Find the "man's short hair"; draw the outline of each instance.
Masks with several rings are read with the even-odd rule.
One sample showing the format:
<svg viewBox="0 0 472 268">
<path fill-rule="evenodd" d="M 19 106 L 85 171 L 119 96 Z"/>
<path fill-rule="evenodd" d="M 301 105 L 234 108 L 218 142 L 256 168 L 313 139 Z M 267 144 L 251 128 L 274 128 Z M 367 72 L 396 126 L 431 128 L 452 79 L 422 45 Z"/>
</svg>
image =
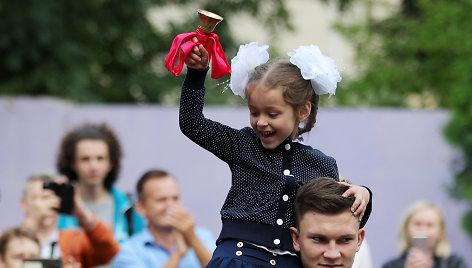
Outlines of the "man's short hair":
<svg viewBox="0 0 472 268">
<path fill-rule="evenodd" d="M 40 243 L 36 235 L 32 232 L 26 229 L 20 227 L 16 227 L 6 230 L 0 237 L 0 256 L 5 257 L 5 254 L 7 249 L 8 243 L 12 240 L 16 238 L 26 238 L 31 240 L 34 242 L 40 247 Z"/>
<path fill-rule="evenodd" d="M 111 165 L 112 167 L 110 171 L 106 176 L 104 183 L 104 187 L 110 191 L 112 186 L 117 179 L 120 169 L 120 161 L 122 154 L 120 143 L 115 133 L 105 124 L 94 124 L 86 123 L 81 126 L 68 132 L 64 137 L 61 143 L 59 154 L 58 153 L 57 166 L 58 172 L 68 177 L 69 181 L 77 181 L 78 179 L 77 174 L 72 167 L 75 160 L 76 148 L 77 143 L 82 140 L 102 140 L 107 144 Z"/>
<path fill-rule="evenodd" d="M 313 180 L 301 186 L 298 190 L 295 200 L 295 224 L 298 229 L 300 221 L 307 212 L 314 211 L 323 214 L 335 215 L 350 209 L 355 199 L 355 196 L 343 197 L 342 194 L 350 188 L 345 185 L 338 183 L 334 179 L 326 177 L 322 177 Z"/>
<path fill-rule="evenodd" d="M 144 196 L 143 192 L 144 190 L 143 188 L 145 183 L 149 180 L 153 178 L 160 178 L 170 176 L 168 172 L 164 170 L 154 169 L 153 169 L 144 173 L 140 178 L 136 186 L 136 190 L 138 195 L 138 200 L 143 200 Z"/>
<path fill-rule="evenodd" d="M 50 174 L 42 173 L 40 174 L 35 174 L 30 176 L 26 181 L 23 188 L 23 197 L 26 197 L 27 191 L 28 193 L 29 188 L 28 188 L 32 182 L 39 181 L 43 183 L 43 184 L 49 182 L 53 182 L 56 175 Z"/>
</svg>

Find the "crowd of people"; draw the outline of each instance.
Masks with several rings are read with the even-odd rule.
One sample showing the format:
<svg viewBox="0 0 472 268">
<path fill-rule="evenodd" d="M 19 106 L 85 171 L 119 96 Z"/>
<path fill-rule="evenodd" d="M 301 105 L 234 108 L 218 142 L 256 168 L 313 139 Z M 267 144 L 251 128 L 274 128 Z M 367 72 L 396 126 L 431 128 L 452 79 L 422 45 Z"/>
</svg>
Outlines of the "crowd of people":
<svg viewBox="0 0 472 268">
<path fill-rule="evenodd" d="M 34 174 L 26 181 L 21 202 L 26 217 L 19 226 L 3 231 L 0 240 L 0 267 L 9 268 L 29 267 L 24 264 L 39 265 L 30 267 L 271 267 L 368 267 L 371 263 L 367 245 L 362 245 L 367 232 L 364 228 L 372 212 L 372 193 L 369 188 L 348 183 L 340 180 L 335 159 L 303 143 L 300 135 L 309 132 L 315 124 L 320 95 L 327 93 L 333 96 L 340 76 L 330 59 L 322 56 L 317 47 L 302 47 L 289 54 L 290 60 L 270 60 L 266 48 L 253 43 L 242 47 L 233 61 L 232 90 L 246 99 L 249 107 L 251 127 L 236 129 L 206 118 L 203 114 L 205 88 L 204 84 L 211 56 L 207 50 L 195 39 L 196 44 L 186 59 L 188 71 L 182 87 L 179 121 L 182 132 L 193 141 L 227 163 L 232 173 L 231 186 L 221 210 L 222 230 L 216 239 L 209 230 L 195 224 L 194 216 L 181 204 L 178 183 L 167 170 L 155 169 L 146 171 L 136 182 L 137 202 L 133 202 L 114 185 L 120 172 L 121 146 L 116 134 L 105 124 L 86 123 L 66 133 L 60 144 L 57 160 L 57 174 Z M 419 268 L 447 267 L 458 268 L 466 267 L 462 259 L 450 253 L 443 215 L 438 207 L 429 203 L 420 203 L 409 210 L 400 234 L 401 257 L 385 264 L 385 268 L 396 267 Z M 320 59 L 328 77 L 310 75 Z M 355 259 L 356 251 L 366 252 L 367 259 Z M 426 247 L 417 242 L 418 236 L 426 237 Z"/>
</svg>

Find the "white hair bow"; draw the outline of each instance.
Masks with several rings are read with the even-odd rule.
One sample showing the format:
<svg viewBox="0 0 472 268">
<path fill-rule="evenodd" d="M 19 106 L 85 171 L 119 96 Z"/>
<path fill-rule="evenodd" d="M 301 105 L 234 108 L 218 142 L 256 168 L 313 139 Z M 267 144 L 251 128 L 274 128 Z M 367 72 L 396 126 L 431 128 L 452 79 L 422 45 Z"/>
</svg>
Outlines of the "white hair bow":
<svg viewBox="0 0 472 268">
<path fill-rule="evenodd" d="M 266 63 L 269 59 L 269 55 L 267 51 L 269 45 L 259 46 L 257 42 L 252 42 L 245 45 L 241 45 L 236 56 L 231 60 L 231 68 L 232 70 L 230 82 L 230 87 L 234 94 L 245 98 L 245 90 L 247 83 L 249 79 L 249 74 L 254 71 L 255 67 L 261 64 Z"/>
<path fill-rule="evenodd" d="M 322 54 L 318 46 L 311 45 L 309 46 L 301 46 L 292 52 L 287 52 L 290 57 L 290 62 L 295 65 L 300 69 L 303 78 L 311 81 L 312 87 L 317 95 L 327 94 L 334 95 L 337 87 L 337 83 L 342 79 L 340 75 L 333 59 Z"/>
</svg>

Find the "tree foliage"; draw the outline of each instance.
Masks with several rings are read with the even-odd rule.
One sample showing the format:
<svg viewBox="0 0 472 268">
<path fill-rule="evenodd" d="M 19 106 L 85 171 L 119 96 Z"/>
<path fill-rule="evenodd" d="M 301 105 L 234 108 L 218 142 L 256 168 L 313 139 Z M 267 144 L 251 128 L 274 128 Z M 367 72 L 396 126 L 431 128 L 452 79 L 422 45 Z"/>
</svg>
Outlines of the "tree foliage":
<svg viewBox="0 0 472 268">
<path fill-rule="evenodd" d="M 117 0 L 100 0 L 66 1 L 45 0 L 41 1 L 25 0 L 14 1 L 0 0 L 0 95 L 50 95 L 80 102 L 166 102 L 166 97 L 178 96 L 176 90 L 180 87 L 183 77 L 174 78 L 164 67 L 164 61 L 174 37 L 180 33 L 194 31 L 198 23 L 197 8 L 205 9 L 216 13 L 224 17 L 225 21 L 217 26 L 216 31 L 228 56 L 234 55 L 238 45 L 231 34 L 229 28 L 230 19 L 235 12 L 247 13 L 253 16 L 270 31 L 282 28 L 289 28 L 288 13 L 283 1 L 255 0 L 190 1 L 138 0 L 133 1 Z M 167 26 L 160 30 L 152 27 L 147 17 L 150 8 L 165 8 L 170 5 L 182 10 L 183 16 L 167 22 Z M 228 97 L 216 92 L 209 92 L 207 102 L 220 102 Z"/>
<path fill-rule="evenodd" d="M 459 162 L 452 192 L 472 204 L 472 33 L 472 21 L 470 17 L 472 10 L 472 2 L 467 0 L 450 1 L 446 0 L 403 0 L 397 10 L 383 20 L 370 18 L 361 23 L 354 25 L 341 24 L 336 27 L 355 45 L 357 53 L 357 63 L 360 70 L 360 76 L 345 83 L 344 91 L 336 98 L 339 103 L 349 105 L 411 106 L 416 107 L 440 107 L 449 109 L 451 118 L 445 129 L 445 135 L 451 143 L 463 152 L 463 160 Z M 464 217 L 464 227 L 472 236 L 472 208 Z"/>
</svg>

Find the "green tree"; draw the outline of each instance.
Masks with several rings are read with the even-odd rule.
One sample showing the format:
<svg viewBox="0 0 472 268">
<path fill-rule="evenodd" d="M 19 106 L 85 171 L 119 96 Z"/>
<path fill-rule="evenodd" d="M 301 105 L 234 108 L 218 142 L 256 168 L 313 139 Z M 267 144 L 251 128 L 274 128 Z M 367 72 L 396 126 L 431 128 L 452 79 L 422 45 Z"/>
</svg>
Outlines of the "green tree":
<svg viewBox="0 0 472 268">
<path fill-rule="evenodd" d="M 353 25 L 340 24 L 335 27 L 355 45 L 357 53 L 357 63 L 360 69 L 358 77 L 347 80 L 336 99 L 339 104 L 350 105 L 408 106 L 419 107 L 440 107 L 448 109 L 451 114 L 451 118 L 445 129 L 445 137 L 463 153 L 463 161 L 458 161 L 456 177 L 452 189 L 453 195 L 463 198 L 472 204 L 472 61 L 472 21 L 469 17 L 472 12 L 472 2 L 467 0 L 450 1 L 446 0 L 403 0 L 397 10 L 387 17 L 382 19 L 367 18 L 364 22 Z M 472 236 L 472 208 L 464 217 L 463 222 L 466 230 Z M 359 0 L 358 2 L 372 4 L 372 0 Z"/>
<path fill-rule="evenodd" d="M 0 0 L 0 95 L 49 95 L 81 102 L 143 102 L 162 103 L 170 96 L 174 102 L 178 97 L 178 93 L 183 77 L 174 77 L 164 67 L 164 61 L 174 37 L 180 33 L 194 31 L 198 23 L 197 8 L 205 9 L 216 13 L 224 17 L 225 21 L 219 24 L 215 30 L 228 56 L 234 56 L 238 45 L 229 31 L 230 18 L 237 12 L 248 13 L 273 32 L 280 28 L 290 28 L 287 10 L 283 1 L 255 0 L 189 1 L 137 0 L 133 1 L 117 0 L 100 0 L 66 1 L 45 0 L 41 1 L 27 0 L 12 1 L 8 0 Z M 189 15 L 169 22 L 165 30 L 153 28 L 147 17 L 150 8 L 164 8 L 170 5 L 179 8 Z M 207 102 L 221 102 L 227 99 L 231 100 L 232 96 L 213 91 L 208 93 Z M 210 81 L 214 83 L 222 81 Z"/>
</svg>

